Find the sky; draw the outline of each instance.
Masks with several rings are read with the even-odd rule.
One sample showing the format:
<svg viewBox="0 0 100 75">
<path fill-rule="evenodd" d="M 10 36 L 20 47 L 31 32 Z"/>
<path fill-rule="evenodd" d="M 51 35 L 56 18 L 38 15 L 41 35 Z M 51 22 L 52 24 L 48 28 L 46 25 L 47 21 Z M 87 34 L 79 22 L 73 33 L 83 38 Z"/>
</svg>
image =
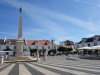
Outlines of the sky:
<svg viewBox="0 0 100 75">
<path fill-rule="evenodd" d="M 33 40 L 49 40 L 54 39 L 55 41 L 55 43 L 59 44 L 59 42 L 67 40 L 71 40 L 75 42 L 78 42 L 83 38 L 91 37 L 95 35 L 100 35 L 100 0 L 0 0 L 0 38 L 4 38 L 3 39 L 6 37 L 8 39 L 17 39 L 18 30 L 19 18 L 19 9 L 21 5 L 23 12 L 22 12 L 23 30 L 23 38 Z"/>
</svg>

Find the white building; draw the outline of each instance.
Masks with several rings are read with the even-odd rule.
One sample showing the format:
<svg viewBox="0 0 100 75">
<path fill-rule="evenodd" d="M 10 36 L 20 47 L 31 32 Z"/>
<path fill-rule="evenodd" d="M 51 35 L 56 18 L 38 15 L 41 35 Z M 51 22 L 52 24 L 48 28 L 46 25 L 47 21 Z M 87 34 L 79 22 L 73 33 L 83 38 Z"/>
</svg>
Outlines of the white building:
<svg viewBox="0 0 100 75">
<path fill-rule="evenodd" d="M 76 52 L 76 46 L 73 41 L 67 40 L 65 41 L 60 42 L 60 46 L 67 47 L 68 48 L 72 48 L 74 52 L 75 50 Z"/>
<path fill-rule="evenodd" d="M 24 49 L 28 50 L 33 49 L 46 49 L 47 51 L 51 49 L 57 49 L 57 45 L 55 44 L 49 40 L 24 40 Z M 16 43 L 17 39 L 9 39 L 3 40 L 5 39 L 0 39 L 0 51 L 2 51 L 7 48 L 10 48 L 12 52 L 17 52 L 16 51 Z M 13 53 L 10 54 L 12 55 Z"/>
<path fill-rule="evenodd" d="M 80 42 L 76 44 L 77 46 L 77 48 L 86 47 L 88 46 L 89 47 L 100 45 L 100 35 L 95 35 L 95 36 L 88 38 L 83 38 Z"/>
</svg>

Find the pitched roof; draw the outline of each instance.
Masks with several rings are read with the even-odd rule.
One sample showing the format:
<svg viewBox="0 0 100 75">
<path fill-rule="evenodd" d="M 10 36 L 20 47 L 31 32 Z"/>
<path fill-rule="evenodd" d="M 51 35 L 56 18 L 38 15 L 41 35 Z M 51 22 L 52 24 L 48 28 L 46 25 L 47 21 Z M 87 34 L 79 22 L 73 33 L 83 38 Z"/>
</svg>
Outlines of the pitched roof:
<svg viewBox="0 0 100 75">
<path fill-rule="evenodd" d="M 81 41 L 76 44 L 81 44 L 83 42 Z"/>
<path fill-rule="evenodd" d="M 6 43 L 7 41 L 11 44 L 9 45 L 16 45 L 16 43 L 17 39 L 6 39 Z M 5 44 L 4 41 L 4 39 L 0 39 L 0 44 Z"/>
<path fill-rule="evenodd" d="M 47 40 L 39 40 L 38 43 L 40 45 L 47 45 Z"/>
<path fill-rule="evenodd" d="M 100 41 L 100 35 L 94 35 L 93 37 L 87 38 L 82 38 L 87 40 L 83 43 L 92 42 L 93 42 L 95 37 L 98 37 L 97 41 Z M 76 44 L 81 44 L 83 40 L 82 40 L 78 43 Z"/>
<path fill-rule="evenodd" d="M 26 44 L 29 45 L 33 45 L 34 41 L 35 40 L 26 40 Z"/>
<path fill-rule="evenodd" d="M 63 43 L 67 46 L 74 45 L 74 42 L 69 40 L 65 40 L 67 41 L 60 42 L 60 44 Z"/>
<path fill-rule="evenodd" d="M 85 41 L 88 42 L 93 42 L 93 38 L 89 38 Z"/>
<path fill-rule="evenodd" d="M 100 35 L 95 35 L 94 38 L 95 36 L 100 37 Z"/>
<path fill-rule="evenodd" d="M 42 46 L 45 45 L 52 45 L 52 42 L 49 40 L 27 40 L 23 39 L 25 45 L 35 45 L 35 42 L 39 43 L 37 44 Z M 6 39 L 6 43 L 8 41 L 9 44 L 12 45 L 16 45 L 16 43 L 17 39 Z M 4 44 L 4 39 L 0 39 L 0 44 Z M 55 45 L 54 42 L 53 45 Z M 9 42 L 10 40 L 10 44 Z"/>
<path fill-rule="evenodd" d="M 38 43 L 38 45 L 43 46 L 44 45 L 48 45 L 49 42 L 49 45 L 52 45 L 52 42 L 48 40 L 32 40 L 26 40 L 27 45 L 35 45 L 35 42 L 37 41 Z M 54 42 L 53 45 L 55 45 Z"/>
</svg>

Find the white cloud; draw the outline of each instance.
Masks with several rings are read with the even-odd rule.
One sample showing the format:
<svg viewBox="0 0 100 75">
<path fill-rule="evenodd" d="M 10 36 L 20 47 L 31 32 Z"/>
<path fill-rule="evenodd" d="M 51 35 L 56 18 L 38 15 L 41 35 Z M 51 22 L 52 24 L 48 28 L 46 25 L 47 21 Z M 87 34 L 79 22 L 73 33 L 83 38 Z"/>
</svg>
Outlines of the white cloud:
<svg viewBox="0 0 100 75">
<path fill-rule="evenodd" d="M 45 10 L 39 7 L 29 4 L 24 4 L 28 7 L 24 7 L 26 8 L 25 11 L 26 13 L 36 21 L 40 23 L 43 23 L 44 22 L 43 26 L 44 24 L 47 28 L 47 24 L 49 28 L 54 27 L 55 28 L 56 26 L 56 29 L 63 31 L 65 34 L 64 29 L 64 28 L 56 22 L 52 21 L 54 20 L 48 19 L 49 18 L 47 17 L 54 19 L 66 22 L 66 26 L 68 21 L 69 22 L 72 24 L 73 24 L 77 26 L 81 26 L 80 27 L 90 31 L 95 32 L 98 30 L 99 30 L 100 27 L 99 24 L 94 23 L 90 21 L 81 20 L 81 19 L 74 17 L 63 14 L 58 13 L 53 11 L 47 10 Z M 31 8 L 36 9 L 36 11 L 31 9 Z M 45 18 L 46 16 L 47 18 Z"/>
<path fill-rule="evenodd" d="M 12 36 L 17 36 L 15 34 L 3 32 L 0 32 L 0 34 L 4 34 Z"/>
<path fill-rule="evenodd" d="M 45 13 L 47 13 L 47 10 L 42 9 L 33 5 L 26 3 L 22 3 L 23 7 L 24 10 L 23 10 L 28 16 L 29 14 L 29 18 L 30 17 L 36 22 L 40 24 L 38 25 L 41 25 L 45 27 L 46 29 L 47 27 L 47 32 L 50 33 L 50 35 L 53 35 L 51 36 L 56 38 L 56 39 L 60 36 L 66 35 L 66 31 L 64 30 L 62 26 L 61 26 L 57 23 L 52 20 L 49 19 L 44 16 L 49 16 L 50 18 L 50 15 Z M 19 2 L 17 1 L 12 1 L 4 0 L 7 1 L 9 3 L 10 3 L 14 6 L 18 8 L 19 8 Z M 32 11 L 32 9 L 33 9 L 33 10 Z M 52 33 L 53 34 L 51 34 L 51 33 Z"/>
<path fill-rule="evenodd" d="M 100 5 L 91 3 L 86 1 L 78 0 L 73 0 L 79 2 L 84 3 L 95 6 L 100 6 Z"/>
<path fill-rule="evenodd" d="M 58 41 L 62 39 L 66 39 L 62 37 L 67 36 L 68 33 L 67 33 L 65 29 L 67 28 L 65 28 L 56 22 L 57 21 L 51 20 L 53 19 L 57 20 L 60 21 L 58 20 L 65 22 L 67 26 L 67 22 L 68 22 L 75 25 L 85 29 L 89 31 L 94 32 L 98 31 L 100 28 L 99 24 L 94 23 L 90 21 L 81 20 L 81 19 L 74 17 L 63 14 L 49 10 L 41 8 L 37 6 L 27 3 L 24 3 L 23 1 L 22 5 L 23 7 L 23 11 L 36 22 L 40 25 L 41 25 L 47 29 L 46 32 L 48 32 L 51 36 L 52 34 L 52 37 L 58 40 Z M 19 8 L 20 2 L 16 0 L 17 1 L 11 0 L 3 0 L 9 3 L 18 8 Z M 43 32 L 40 30 L 35 29 L 35 31 L 38 31 Z M 90 4 L 91 3 L 85 2 L 86 3 Z M 74 0 L 77 1 L 81 1 L 79 0 Z M 82 0 L 81 2 L 83 2 Z"/>
<path fill-rule="evenodd" d="M 34 31 L 41 32 L 45 32 L 47 30 L 41 29 L 31 29 Z"/>
<path fill-rule="evenodd" d="M 88 34 L 83 37 L 91 37 L 95 35 L 96 34 Z"/>
<path fill-rule="evenodd" d="M 69 36 L 67 37 L 68 36 L 64 37 L 59 37 L 58 40 L 61 41 L 70 40 L 78 38 L 79 37 L 75 37 Z"/>
<path fill-rule="evenodd" d="M 17 38 L 16 34 L 14 33 L 13 35 L 13 33 L 1 32 L 0 31 L 0 36 L 1 38 L 6 37 L 8 38 L 6 39 L 11 38 Z"/>
</svg>

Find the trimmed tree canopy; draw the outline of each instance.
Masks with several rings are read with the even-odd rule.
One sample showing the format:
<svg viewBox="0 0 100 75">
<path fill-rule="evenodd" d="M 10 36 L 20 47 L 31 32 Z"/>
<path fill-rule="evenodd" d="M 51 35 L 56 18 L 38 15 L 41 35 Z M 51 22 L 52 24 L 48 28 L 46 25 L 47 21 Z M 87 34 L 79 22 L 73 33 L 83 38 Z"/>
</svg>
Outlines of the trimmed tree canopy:
<svg viewBox="0 0 100 75">
<path fill-rule="evenodd" d="M 68 50 L 66 47 L 59 47 L 58 50 L 60 52 L 64 52 Z"/>
</svg>

